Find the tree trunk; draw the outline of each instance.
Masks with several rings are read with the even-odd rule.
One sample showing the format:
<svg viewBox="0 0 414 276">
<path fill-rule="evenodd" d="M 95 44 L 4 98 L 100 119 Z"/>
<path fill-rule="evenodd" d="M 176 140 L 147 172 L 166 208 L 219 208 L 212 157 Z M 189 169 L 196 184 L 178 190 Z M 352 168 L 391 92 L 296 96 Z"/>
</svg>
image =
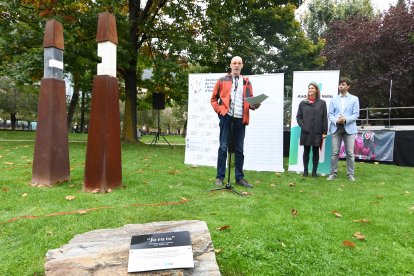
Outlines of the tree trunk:
<svg viewBox="0 0 414 276">
<path fill-rule="evenodd" d="M 80 125 L 80 133 L 82 133 L 84 132 L 85 124 L 85 105 L 86 101 L 85 96 L 86 93 L 83 91 L 82 90 L 81 107 L 81 116 L 80 120 L 81 118 Z"/>
<path fill-rule="evenodd" d="M 67 121 L 68 132 L 69 130 L 70 132 L 74 114 L 79 100 L 79 73 L 75 72 L 77 73 L 74 73 L 74 89 L 73 93 L 68 110 Z"/>
<path fill-rule="evenodd" d="M 13 131 L 17 128 L 16 127 L 17 122 L 16 113 L 10 113 L 11 121 L 11 128 Z"/>
<path fill-rule="evenodd" d="M 127 70 L 127 71 L 124 77 L 125 79 L 125 95 L 126 93 L 125 108 L 122 135 L 124 139 L 131 141 L 138 141 L 137 134 L 137 100 L 136 77 L 136 70 Z"/>
<path fill-rule="evenodd" d="M 131 141 L 138 141 L 137 134 L 137 74 L 136 70 L 137 64 L 138 44 L 138 33 L 137 35 L 138 27 L 138 14 L 140 7 L 140 1 L 133 0 L 129 0 L 129 15 L 128 15 L 130 23 L 129 36 L 129 43 L 132 49 L 134 54 L 130 56 L 128 63 L 128 68 L 124 71 L 125 87 L 125 108 L 122 132 L 123 139 Z"/>
<path fill-rule="evenodd" d="M 187 120 L 186 118 L 183 128 L 182 137 L 186 137 L 187 127 Z"/>
</svg>

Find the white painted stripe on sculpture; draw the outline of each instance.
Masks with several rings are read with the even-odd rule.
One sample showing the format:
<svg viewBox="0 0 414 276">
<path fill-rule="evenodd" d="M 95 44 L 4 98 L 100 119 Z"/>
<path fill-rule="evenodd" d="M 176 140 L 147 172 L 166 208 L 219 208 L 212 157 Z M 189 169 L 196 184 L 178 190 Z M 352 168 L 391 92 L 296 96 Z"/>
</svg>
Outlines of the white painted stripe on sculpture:
<svg viewBox="0 0 414 276">
<path fill-rule="evenodd" d="M 117 52 L 117 45 L 109 41 L 107 41 L 105 42 L 98 43 L 98 48 L 97 55 L 101 58 L 102 62 L 97 65 L 97 75 L 109 75 L 115 77 L 116 77 Z"/>
<path fill-rule="evenodd" d="M 63 70 L 63 63 L 64 62 L 60 61 L 54 59 L 50 59 L 49 62 L 49 67 L 51 67 Z"/>
</svg>

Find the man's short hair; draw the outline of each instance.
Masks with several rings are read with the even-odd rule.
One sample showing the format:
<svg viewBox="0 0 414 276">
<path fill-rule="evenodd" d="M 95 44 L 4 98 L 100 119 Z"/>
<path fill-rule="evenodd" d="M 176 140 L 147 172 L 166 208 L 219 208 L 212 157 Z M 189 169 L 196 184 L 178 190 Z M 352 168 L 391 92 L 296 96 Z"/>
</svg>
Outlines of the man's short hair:
<svg viewBox="0 0 414 276">
<path fill-rule="evenodd" d="M 351 86 L 352 82 L 349 78 L 343 77 L 344 78 L 340 78 L 339 83 L 339 84 L 344 82 L 349 86 Z"/>
</svg>

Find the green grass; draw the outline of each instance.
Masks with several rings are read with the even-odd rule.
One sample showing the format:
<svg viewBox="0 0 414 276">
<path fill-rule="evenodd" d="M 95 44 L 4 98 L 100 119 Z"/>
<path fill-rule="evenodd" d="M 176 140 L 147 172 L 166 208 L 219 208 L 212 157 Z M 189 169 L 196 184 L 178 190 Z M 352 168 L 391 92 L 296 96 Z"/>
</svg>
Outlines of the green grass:
<svg viewBox="0 0 414 276">
<path fill-rule="evenodd" d="M 225 191 L 208 192 L 214 185 L 215 168 L 183 165 L 185 146 L 153 146 L 144 144 L 122 143 L 123 187 L 106 194 L 82 193 L 82 186 L 86 143 L 70 143 L 71 181 L 57 185 L 52 188 L 38 188 L 30 186 L 34 141 L 19 142 L 6 140 L 31 139 L 29 133 L 0 131 L 0 275 L 40 275 L 44 273 L 45 253 L 49 250 L 62 246 L 76 235 L 96 229 L 121 227 L 126 224 L 171 220 L 202 220 L 207 222 L 213 241 L 220 270 L 223 275 L 414 275 L 414 168 L 370 163 L 356 163 L 357 183 L 348 182 L 345 177 L 345 162 L 341 161 L 338 179 L 330 183 L 321 177 L 317 179 L 304 178 L 294 173 L 278 173 L 245 171 L 246 178 L 256 186 L 249 191 L 236 186 L 239 191 L 248 191 L 252 194 L 242 197 Z M 89 209 L 106 206 L 111 208 L 58 216 L 45 216 L 54 213 Z M 181 201 L 184 196 L 189 201 L 178 205 L 150 206 L 145 204 Z M 86 141 L 86 135 L 70 133 L 70 141 Z M 364 242 L 352 236 L 359 231 L 367 237 Z M 23 218 L 10 222 L 6 221 L 24 216 L 39 216 L 33 219 Z M 354 242 L 355 248 L 342 245 L 345 240 Z M 69 194 L 76 197 L 72 202 L 65 199 Z M 366 218 L 370 223 L 353 222 Z M 333 210 L 339 212 L 343 217 L 335 217 Z M 223 231 L 217 229 L 226 225 L 231 227 Z M 298 213 L 293 217 L 291 210 L 296 209 Z"/>
</svg>

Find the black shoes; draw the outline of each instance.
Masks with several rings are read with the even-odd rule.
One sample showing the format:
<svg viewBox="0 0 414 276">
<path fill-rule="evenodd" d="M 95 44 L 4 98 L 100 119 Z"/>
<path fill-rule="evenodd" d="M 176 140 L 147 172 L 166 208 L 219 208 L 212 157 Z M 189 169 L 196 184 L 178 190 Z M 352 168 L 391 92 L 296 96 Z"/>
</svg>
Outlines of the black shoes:
<svg viewBox="0 0 414 276">
<path fill-rule="evenodd" d="M 304 171 L 304 173 L 302 175 L 303 177 L 307 177 L 308 175 L 308 171 Z"/>
<path fill-rule="evenodd" d="M 317 178 L 318 176 L 316 172 L 312 172 L 312 176 L 313 178 Z"/>
<path fill-rule="evenodd" d="M 247 188 L 254 188 L 252 187 L 254 186 L 249 183 L 244 179 L 241 179 L 237 181 L 237 184 Z"/>
</svg>

